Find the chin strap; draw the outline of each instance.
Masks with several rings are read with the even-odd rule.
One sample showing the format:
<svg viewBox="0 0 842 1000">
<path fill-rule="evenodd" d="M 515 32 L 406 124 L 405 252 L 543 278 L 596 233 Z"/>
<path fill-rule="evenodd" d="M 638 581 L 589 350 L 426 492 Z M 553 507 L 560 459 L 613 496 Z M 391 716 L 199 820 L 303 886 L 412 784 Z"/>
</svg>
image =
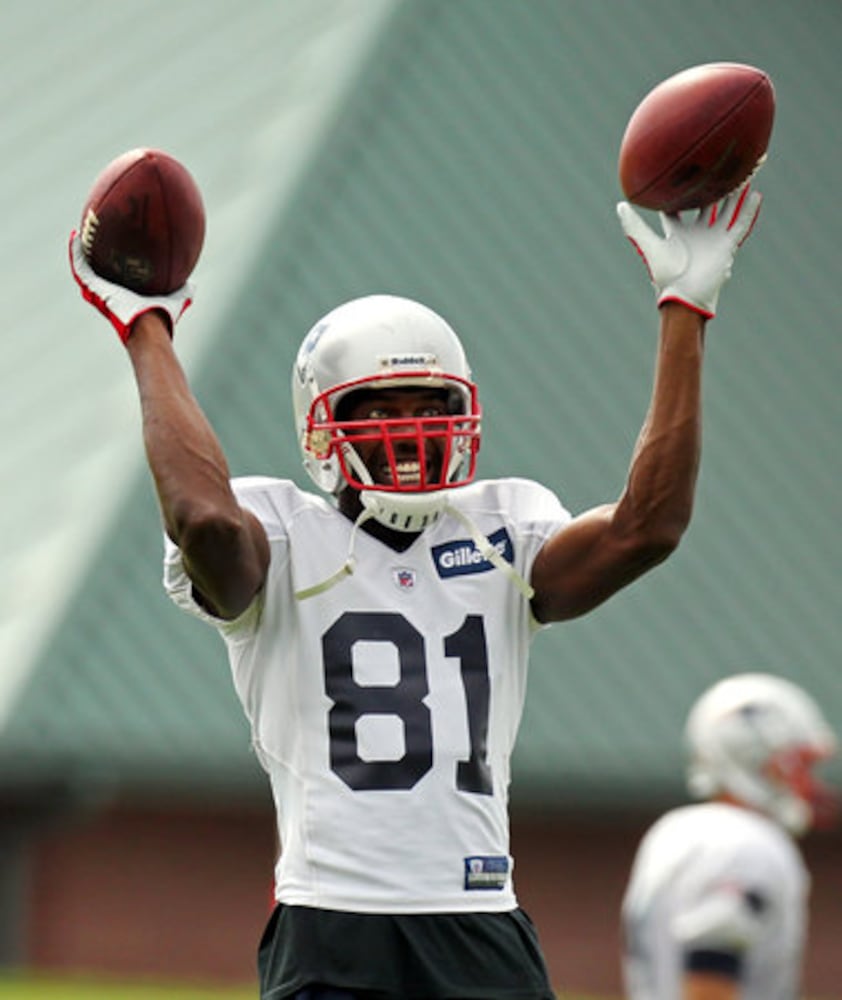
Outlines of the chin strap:
<svg viewBox="0 0 842 1000">
<path fill-rule="evenodd" d="M 456 517 L 470 533 L 473 541 L 482 557 L 508 576 L 511 581 L 529 602 L 534 595 L 534 590 L 528 582 L 523 579 L 514 566 L 505 559 L 497 549 L 466 514 L 457 508 L 448 504 L 446 509 Z"/>
<path fill-rule="evenodd" d="M 356 565 L 355 548 L 356 536 L 359 529 L 365 522 L 374 517 L 374 511 L 364 507 L 353 524 L 349 540 L 349 547 L 345 561 L 336 572 L 322 582 L 295 592 L 294 595 L 297 600 L 305 600 L 329 589 L 345 577 L 353 574 Z"/>
<path fill-rule="evenodd" d="M 336 572 L 322 582 L 295 592 L 295 599 L 305 600 L 329 589 L 346 577 L 353 574 L 356 565 L 355 548 L 357 532 L 366 521 L 373 518 L 388 527 L 395 527 L 394 510 L 403 507 L 404 523 L 414 521 L 413 514 L 424 508 L 424 525 L 419 530 L 436 520 L 444 510 L 451 513 L 468 531 L 481 556 L 506 575 L 528 602 L 534 595 L 534 589 L 500 553 L 487 537 L 479 529 L 470 517 L 456 507 L 450 504 L 445 492 L 437 493 L 432 504 L 428 495 L 412 495 L 401 497 L 389 494 L 387 505 L 382 502 L 383 495 L 366 490 L 361 493 L 363 509 L 354 522 L 350 535 L 348 553 L 344 562 Z"/>
</svg>

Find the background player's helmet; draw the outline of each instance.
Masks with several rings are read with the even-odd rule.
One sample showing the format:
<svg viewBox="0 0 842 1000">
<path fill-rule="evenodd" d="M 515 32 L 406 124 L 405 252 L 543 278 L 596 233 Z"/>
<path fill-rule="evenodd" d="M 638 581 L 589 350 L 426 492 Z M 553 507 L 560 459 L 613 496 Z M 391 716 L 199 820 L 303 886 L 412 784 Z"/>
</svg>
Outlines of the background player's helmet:
<svg viewBox="0 0 842 1000">
<path fill-rule="evenodd" d="M 725 793 L 768 815 L 796 835 L 804 832 L 812 825 L 824 825 L 834 812 L 835 796 L 811 773 L 814 765 L 834 754 L 837 740 L 817 704 L 802 688 L 783 678 L 756 672 L 727 677 L 706 691 L 694 705 L 688 717 L 685 733 L 689 753 L 688 784 L 691 793 L 700 798 L 710 798 Z"/>
<path fill-rule="evenodd" d="M 374 295 L 353 300 L 337 307 L 314 325 L 300 347 L 292 372 L 292 394 L 297 434 L 307 472 L 320 489 L 337 495 L 346 485 L 378 494 L 401 493 L 421 494 L 466 484 L 473 479 L 480 440 L 480 409 L 476 391 L 460 340 L 446 321 L 434 311 L 416 301 L 389 295 Z M 348 421 L 342 405 L 357 390 L 397 388 L 437 388 L 446 391 L 446 416 Z M 375 485 L 351 440 L 381 442 L 390 461 L 394 462 L 396 442 L 412 440 L 422 454 L 424 442 L 435 438 L 443 449 L 444 459 L 440 475 L 430 482 L 425 472 L 414 485 L 402 484 L 397 473 L 389 486 Z"/>
</svg>

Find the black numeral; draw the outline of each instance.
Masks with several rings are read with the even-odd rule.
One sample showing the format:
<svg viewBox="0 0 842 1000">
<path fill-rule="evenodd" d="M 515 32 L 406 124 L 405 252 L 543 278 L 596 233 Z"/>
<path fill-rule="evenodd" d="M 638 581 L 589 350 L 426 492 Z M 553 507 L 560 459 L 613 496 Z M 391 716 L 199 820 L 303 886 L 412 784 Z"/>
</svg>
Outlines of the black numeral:
<svg viewBox="0 0 842 1000">
<path fill-rule="evenodd" d="M 489 706 L 489 681 L 484 628 L 481 616 L 468 616 L 460 629 L 445 639 L 445 652 L 448 657 L 458 657 L 466 700 L 471 751 L 469 759 L 458 763 L 456 781 L 459 790 L 484 794 L 493 794 L 493 786 L 490 768 L 487 761 L 487 745 Z"/>
<path fill-rule="evenodd" d="M 430 710 L 423 700 L 429 692 L 424 637 L 399 613 L 346 612 L 323 636 L 322 644 L 326 692 L 333 703 L 328 715 L 331 769 L 353 790 L 411 789 L 430 769 L 433 763 L 432 723 Z M 443 639 L 445 656 L 458 658 L 467 707 L 470 757 L 458 763 L 455 779 L 459 791 L 493 794 L 492 776 L 487 760 L 489 681 L 484 627 L 481 616 L 468 616 L 459 630 Z M 365 760 L 360 756 L 356 729 L 358 721 L 366 715 L 389 715 L 401 719 L 404 737 L 404 752 L 400 760 Z M 361 642 L 389 644 L 395 651 L 399 674 L 397 682 L 391 685 L 359 684 L 354 676 L 354 647 Z"/>
</svg>

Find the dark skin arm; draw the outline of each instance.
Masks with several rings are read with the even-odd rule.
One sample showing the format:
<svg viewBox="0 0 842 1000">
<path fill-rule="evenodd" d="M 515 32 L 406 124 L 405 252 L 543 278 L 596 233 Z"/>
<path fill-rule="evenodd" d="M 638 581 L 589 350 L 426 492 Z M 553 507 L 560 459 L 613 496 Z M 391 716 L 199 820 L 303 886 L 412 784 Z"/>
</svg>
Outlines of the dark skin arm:
<svg viewBox="0 0 842 1000">
<path fill-rule="evenodd" d="M 125 345 L 132 363 L 140 397 L 145 450 L 156 488 L 166 533 L 181 549 L 186 569 L 202 605 L 223 619 L 234 619 L 246 609 L 264 583 L 269 563 L 269 546 L 264 529 L 256 517 L 240 507 L 231 489 L 229 469 L 218 439 L 194 397 L 174 351 L 167 324 L 158 312 L 147 312 L 137 319 Z"/>
<path fill-rule="evenodd" d="M 704 340 L 704 319 L 695 312 L 679 303 L 668 303 L 660 308 L 660 330 L 653 389 L 647 414 L 634 451 L 625 488 L 617 502 L 586 511 L 544 544 L 534 563 L 531 580 L 535 593 L 531 606 L 537 619 L 543 622 L 567 620 L 588 612 L 663 560 L 676 548 L 691 518 L 701 447 L 701 376 Z"/>
</svg>

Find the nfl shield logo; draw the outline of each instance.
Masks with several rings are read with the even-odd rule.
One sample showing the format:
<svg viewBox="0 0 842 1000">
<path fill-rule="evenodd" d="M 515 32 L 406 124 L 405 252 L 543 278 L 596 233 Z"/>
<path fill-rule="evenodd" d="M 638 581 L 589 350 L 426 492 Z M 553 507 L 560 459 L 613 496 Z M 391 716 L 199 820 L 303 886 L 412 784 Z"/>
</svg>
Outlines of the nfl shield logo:
<svg viewBox="0 0 842 1000">
<path fill-rule="evenodd" d="M 406 592 L 410 591 L 414 588 L 416 580 L 415 570 L 407 568 L 397 568 L 393 570 L 393 579 L 397 587 L 401 591 Z"/>
</svg>

